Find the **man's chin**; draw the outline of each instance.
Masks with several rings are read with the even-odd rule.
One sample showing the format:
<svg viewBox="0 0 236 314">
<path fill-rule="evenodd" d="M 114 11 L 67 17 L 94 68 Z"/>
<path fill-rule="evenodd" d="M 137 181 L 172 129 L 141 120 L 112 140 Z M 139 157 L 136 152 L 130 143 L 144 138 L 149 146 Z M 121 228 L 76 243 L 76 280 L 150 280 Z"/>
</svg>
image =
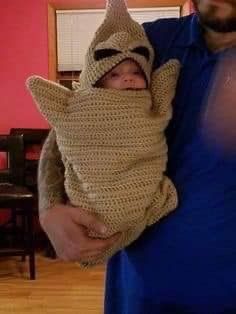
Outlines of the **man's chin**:
<svg viewBox="0 0 236 314">
<path fill-rule="evenodd" d="M 214 18 L 209 18 L 206 16 L 201 16 L 200 14 L 200 21 L 204 28 L 207 28 L 219 33 L 225 33 L 236 32 L 236 18 L 232 18 L 224 19 L 217 18 L 213 19 Z"/>
</svg>

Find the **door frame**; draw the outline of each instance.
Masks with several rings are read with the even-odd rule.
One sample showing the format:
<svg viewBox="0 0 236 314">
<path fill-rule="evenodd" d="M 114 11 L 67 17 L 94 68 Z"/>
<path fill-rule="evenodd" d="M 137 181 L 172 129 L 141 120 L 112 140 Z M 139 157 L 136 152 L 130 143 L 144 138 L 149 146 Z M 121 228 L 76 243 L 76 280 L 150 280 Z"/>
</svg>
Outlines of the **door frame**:
<svg viewBox="0 0 236 314">
<path fill-rule="evenodd" d="M 105 8 L 105 0 L 80 0 L 76 4 L 75 1 L 68 1 L 64 3 L 58 3 L 55 1 L 48 3 L 48 78 L 53 81 L 57 81 L 57 55 L 56 16 L 56 10 L 67 10 L 90 9 L 101 9 Z M 190 0 L 131 0 L 127 0 L 128 7 L 132 8 L 163 7 L 168 7 L 181 6 L 181 16 L 186 15 L 190 13 Z"/>
</svg>

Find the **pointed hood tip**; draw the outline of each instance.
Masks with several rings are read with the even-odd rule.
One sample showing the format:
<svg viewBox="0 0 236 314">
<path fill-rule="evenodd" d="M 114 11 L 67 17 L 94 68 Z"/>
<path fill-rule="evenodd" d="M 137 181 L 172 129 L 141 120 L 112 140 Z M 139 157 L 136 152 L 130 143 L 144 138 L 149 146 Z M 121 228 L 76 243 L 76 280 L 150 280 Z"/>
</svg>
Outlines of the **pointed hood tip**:
<svg viewBox="0 0 236 314">
<path fill-rule="evenodd" d="M 125 0 L 107 0 L 106 3 L 106 7 L 110 7 L 114 8 L 114 9 L 118 7 L 118 8 L 123 7 L 127 8 L 127 1 Z"/>
<path fill-rule="evenodd" d="M 116 16 L 120 14 L 123 15 L 126 13 L 128 13 L 127 2 L 124 0 L 107 0 L 106 5 L 106 15 L 107 17 L 116 15 Z"/>
</svg>

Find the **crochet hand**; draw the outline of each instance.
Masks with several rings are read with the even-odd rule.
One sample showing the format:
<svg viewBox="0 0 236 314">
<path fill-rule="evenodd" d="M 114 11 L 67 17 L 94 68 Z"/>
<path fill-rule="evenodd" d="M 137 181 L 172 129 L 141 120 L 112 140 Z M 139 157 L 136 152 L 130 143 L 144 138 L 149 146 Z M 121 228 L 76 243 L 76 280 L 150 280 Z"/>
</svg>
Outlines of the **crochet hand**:
<svg viewBox="0 0 236 314">
<path fill-rule="evenodd" d="M 59 84 L 52 81 L 47 80 L 39 76 L 34 75 L 28 78 L 26 82 L 26 85 L 30 92 L 39 110 L 48 121 L 50 124 L 54 125 L 57 121 L 60 117 L 60 119 L 64 118 L 68 104 L 68 101 L 73 92 L 69 89 Z"/>
<path fill-rule="evenodd" d="M 181 66 L 179 61 L 176 59 L 170 59 L 169 61 L 153 72 L 152 76 L 152 80 L 151 89 L 153 100 L 153 106 L 154 112 L 168 120 L 170 120 L 172 115 L 172 100 L 174 99 L 176 87 L 178 80 L 179 75 Z"/>
<path fill-rule="evenodd" d="M 85 260 L 89 257 L 95 257 L 101 254 L 116 242 L 119 237 L 118 233 L 107 239 L 102 239 L 90 238 L 87 233 L 88 229 L 103 235 L 105 226 L 96 217 L 80 208 L 76 208 L 68 205 L 58 204 L 48 210 L 43 215 L 41 213 L 40 222 L 44 230 L 47 234 L 56 252 L 58 257 L 64 261 L 76 261 Z"/>
</svg>

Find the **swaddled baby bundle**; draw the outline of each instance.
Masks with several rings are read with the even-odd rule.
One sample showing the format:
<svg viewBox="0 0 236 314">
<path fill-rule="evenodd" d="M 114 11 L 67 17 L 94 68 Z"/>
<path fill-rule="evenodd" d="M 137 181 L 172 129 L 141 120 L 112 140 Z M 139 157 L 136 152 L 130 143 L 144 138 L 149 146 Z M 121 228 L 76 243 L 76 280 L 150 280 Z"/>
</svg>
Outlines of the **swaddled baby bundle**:
<svg viewBox="0 0 236 314">
<path fill-rule="evenodd" d="M 28 79 L 27 85 L 39 109 L 52 126 L 56 133 L 57 142 L 65 168 L 65 190 L 71 203 L 100 216 L 107 226 L 108 230 L 104 237 L 108 237 L 117 232 L 122 232 L 119 240 L 108 250 L 95 259 L 81 260 L 82 265 L 92 265 L 106 261 L 113 254 L 131 243 L 140 236 L 144 229 L 175 209 L 177 204 L 177 196 L 175 188 L 171 181 L 164 175 L 167 161 L 167 146 L 164 132 L 172 114 L 171 102 L 174 96 L 180 67 L 178 60 L 171 60 L 152 74 L 153 50 L 142 27 L 131 19 L 123 0 L 112 0 L 108 2 L 105 20 L 96 33 L 87 53 L 84 67 L 80 77 L 80 85 L 72 91 L 53 82 L 34 76 Z M 133 60 L 141 67 L 147 81 L 148 89 L 140 90 L 125 90 L 105 89 L 96 87 L 96 83 L 108 72 L 122 61 L 129 58 Z M 97 237 L 95 233 L 89 232 L 90 236 Z"/>
</svg>

